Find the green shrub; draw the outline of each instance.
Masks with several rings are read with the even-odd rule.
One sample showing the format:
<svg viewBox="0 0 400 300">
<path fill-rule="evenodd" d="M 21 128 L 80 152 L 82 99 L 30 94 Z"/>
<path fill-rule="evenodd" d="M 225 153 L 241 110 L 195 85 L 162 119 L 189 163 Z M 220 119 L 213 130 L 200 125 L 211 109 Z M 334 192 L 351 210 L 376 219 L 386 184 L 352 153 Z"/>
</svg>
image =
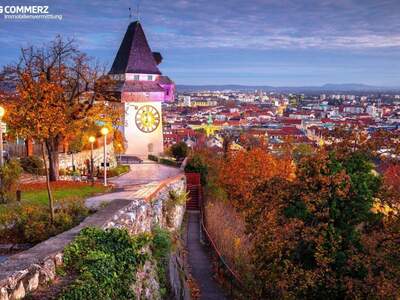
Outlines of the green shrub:
<svg viewBox="0 0 400 300">
<path fill-rule="evenodd" d="M 112 177 L 119 176 L 125 173 L 129 172 L 130 168 L 130 166 L 128 165 L 119 165 L 115 167 L 107 170 L 107 177 Z M 101 169 L 99 175 L 99 177 L 102 177 L 104 173 L 104 171 L 105 170 Z"/>
<path fill-rule="evenodd" d="M 158 162 L 158 160 L 159 160 L 157 156 L 150 154 L 149 153 L 148 158 L 149 160 L 153 161 Z"/>
<path fill-rule="evenodd" d="M 189 193 L 184 192 L 178 193 L 174 190 L 170 190 L 172 191 L 169 191 L 169 196 L 167 200 L 166 202 L 165 200 L 165 212 L 167 224 L 172 227 L 173 219 L 173 211 L 175 207 L 179 205 L 183 205 L 187 202 L 188 196 Z"/>
<path fill-rule="evenodd" d="M 163 300 L 167 296 L 170 289 L 167 272 L 169 255 L 171 251 L 172 243 L 170 233 L 166 230 L 161 229 L 160 227 L 156 227 L 153 231 L 153 237 L 151 247 L 152 253 L 157 262 L 157 274 L 159 281 L 161 298 L 162 296 Z"/>
<path fill-rule="evenodd" d="M 20 162 L 22 167 L 25 172 L 36 175 L 41 174 L 44 172 L 44 167 L 43 160 L 36 156 L 28 156 L 20 159 Z"/>
<path fill-rule="evenodd" d="M 171 146 L 171 153 L 174 158 L 176 158 L 176 160 L 180 160 L 184 159 L 187 155 L 189 151 L 189 149 L 185 142 L 180 142 Z"/>
<path fill-rule="evenodd" d="M 19 180 L 22 170 L 20 163 L 16 160 L 11 160 L 4 164 L 0 169 L 0 178 L 1 182 L 0 187 L 0 201 L 4 203 L 8 202 L 15 199 L 16 186 Z"/>
<path fill-rule="evenodd" d="M 160 158 L 159 161 L 160 164 L 162 164 L 175 167 L 179 167 L 179 166 L 178 162 L 175 161 L 170 159 L 164 158 Z"/>
<path fill-rule="evenodd" d="M 89 213 L 88 209 L 84 205 L 84 200 L 78 201 L 69 201 L 61 204 L 57 207 L 53 224 L 51 223 L 48 210 L 39 205 L 28 205 L 16 206 L 14 210 L 8 210 L 0 214 L 0 232 L 1 242 L 8 243 L 25 243 L 34 244 L 38 243 L 67 230 L 79 224 Z"/>
<path fill-rule="evenodd" d="M 126 173 L 130 171 L 130 166 L 128 165 L 118 165 L 118 166 L 110 170 L 111 177 L 114 176 L 118 176 L 122 174 Z"/>
<path fill-rule="evenodd" d="M 95 299 L 99 300 L 112 299 L 135 299 L 134 291 L 131 289 L 138 267 L 142 266 L 148 258 L 147 254 L 143 253 L 143 248 L 150 243 L 150 236 L 144 234 L 132 238 L 126 230 L 113 228 L 105 230 L 90 227 L 82 230 L 73 242 L 64 249 L 64 262 L 67 269 L 77 274 L 77 279 L 63 292 L 59 298 L 63 300 L 72 299 Z"/>
<path fill-rule="evenodd" d="M 200 173 L 201 178 L 201 182 L 204 186 L 206 184 L 208 173 L 208 167 L 206 163 L 203 159 L 199 154 L 192 155 L 189 159 L 185 168 L 185 172 L 190 173 Z"/>
</svg>

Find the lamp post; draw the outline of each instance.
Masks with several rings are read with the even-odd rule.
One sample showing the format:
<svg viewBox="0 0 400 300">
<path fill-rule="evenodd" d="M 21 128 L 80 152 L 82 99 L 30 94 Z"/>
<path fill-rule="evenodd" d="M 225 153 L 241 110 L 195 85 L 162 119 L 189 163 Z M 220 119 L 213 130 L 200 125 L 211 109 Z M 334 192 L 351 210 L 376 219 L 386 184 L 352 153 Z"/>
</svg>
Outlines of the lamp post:
<svg viewBox="0 0 400 300">
<path fill-rule="evenodd" d="M 4 162 L 2 161 L 4 160 L 3 153 L 3 132 L 2 123 L 2 119 L 5 113 L 5 109 L 1 106 L 0 107 L 0 167 L 2 167 Z"/>
<path fill-rule="evenodd" d="M 103 127 L 101 130 L 101 133 L 104 137 L 104 186 L 107 186 L 107 158 L 106 152 L 107 136 L 108 132 L 109 134 L 109 129 L 107 127 Z"/>
<path fill-rule="evenodd" d="M 94 169 L 93 152 L 93 145 L 96 139 L 94 136 L 90 136 L 89 139 L 89 141 L 91 145 L 90 163 L 90 176 L 93 182 L 94 178 Z"/>
</svg>

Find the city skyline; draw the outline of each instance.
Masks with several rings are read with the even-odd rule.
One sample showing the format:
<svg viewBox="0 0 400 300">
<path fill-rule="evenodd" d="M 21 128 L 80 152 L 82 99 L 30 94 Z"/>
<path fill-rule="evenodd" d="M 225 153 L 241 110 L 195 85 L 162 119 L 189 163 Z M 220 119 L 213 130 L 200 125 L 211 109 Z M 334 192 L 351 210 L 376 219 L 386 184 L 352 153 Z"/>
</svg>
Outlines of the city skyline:
<svg viewBox="0 0 400 300">
<path fill-rule="evenodd" d="M 400 7 L 400 3 L 394 0 L 380 1 L 360 1 L 352 0 L 330 1 L 310 1 L 306 4 L 291 0 L 281 1 L 215 1 L 211 3 L 204 1 L 175 1 L 171 3 L 164 1 L 151 2 L 142 0 L 140 4 L 140 20 L 154 51 L 160 51 L 166 60 L 161 66 L 161 70 L 171 75 L 178 84 L 192 85 L 229 84 L 281 86 L 315 86 L 329 83 L 338 84 L 358 83 L 377 86 L 399 87 L 400 83 L 400 25 L 396 12 Z M 63 20 L 7 20 L 0 17 L 0 66 L 17 60 L 19 46 L 39 45 L 53 39 L 58 33 L 67 38 L 74 37 L 81 50 L 110 67 L 128 23 L 137 18 L 136 7 L 137 1 L 120 0 L 116 1 L 59 1 L 49 4 L 50 13 L 63 15 Z M 35 5 L 36 1 L 22 1 L 10 4 L 3 0 L 0 5 Z M 133 18 L 129 19 L 128 7 L 132 7 Z"/>
</svg>

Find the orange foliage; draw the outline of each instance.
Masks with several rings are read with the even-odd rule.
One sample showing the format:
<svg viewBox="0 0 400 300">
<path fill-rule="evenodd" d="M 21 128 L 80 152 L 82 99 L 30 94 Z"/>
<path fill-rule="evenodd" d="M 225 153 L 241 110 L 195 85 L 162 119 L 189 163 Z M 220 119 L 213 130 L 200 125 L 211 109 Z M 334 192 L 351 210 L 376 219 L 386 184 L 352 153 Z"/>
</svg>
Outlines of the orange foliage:
<svg viewBox="0 0 400 300">
<path fill-rule="evenodd" d="M 396 189 L 397 192 L 400 192 L 400 165 L 398 164 L 393 164 L 388 167 L 384 173 L 384 179 L 386 184 L 391 187 L 395 189 Z"/>
<path fill-rule="evenodd" d="M 295 167 L 291 159 L 284 157 L 276 157 L 260 148 L 255 148 L 248 151 L 241 151 L 229 153 L 227 160 L 223 162 L 219 170 L 219 183 L 224 188 L 229 198 L 237 208 L 244 208 L 248 205 L 245 203 L 251 200 L 257 188 L 273 177 L 279 177 L 288 180 L 292 180 L 294 176 Z"/>
<path fill-rule="evenodd" d="M 218 249 L 223 255 L 229 266 L 240 276 L 242 280 L 246 280 L 246 276 L 250 271 L 250 260 L 249 253 L 251 248 L 249 236 L 245 233 L 246 225 L 242 215 L 238 214 L 231 204 L 220 201 L 209 201 L 204 209 L 207 229 Z"/>
<path fill-rule="evenodd" d="M 64 91 L 60 86 L 52 82 L 47 81 L 44 73 L 41 74 L 36 81 L 28 72 L 21 75 L 23 83 L 17 85 L 17 90 L 20 98 L 20 102 L 13 102 L 7 114 L 7 121 L 21 136 L 28 136 L 40 141 L 55 135 L 59 132 L 63 132 L 66 128 L 66 120 L 64 112 L 66 109 L 66 104 L 60 100 Z"/>
<path fill-rule="evenodd" d="M 351 150 L 338 153 L 328 153 L 323 149 L 305 157 L 295 167 L 289 156 L 275 156 L 260 148 L 253 148 L 247 151 L 230 152 L 225 159 L 209 153 L 203 157 L 208 164 L 207 193 L 211 200 L 219 199 L 220 192 L 226 196 L 229 203 L 222 201 L 209 201 L 205 209 L 207 229 L 230 266 L 248 283 L 252 294 L 247 298 L 268 299 L 364 299 L 370 296 L 375 299 L 397 299 L 399 295 L 400 219 L 398 214 L 390 214 L 385 217 L 370 212 L 375 199 L 379 199 L 384 203 L 399 194 L 393 193 L 400 183 L 400 166 L 392 166 L 385 172 L 384 185 L 365 152 L 359 150 L 358 144 Z"/>
</svg>

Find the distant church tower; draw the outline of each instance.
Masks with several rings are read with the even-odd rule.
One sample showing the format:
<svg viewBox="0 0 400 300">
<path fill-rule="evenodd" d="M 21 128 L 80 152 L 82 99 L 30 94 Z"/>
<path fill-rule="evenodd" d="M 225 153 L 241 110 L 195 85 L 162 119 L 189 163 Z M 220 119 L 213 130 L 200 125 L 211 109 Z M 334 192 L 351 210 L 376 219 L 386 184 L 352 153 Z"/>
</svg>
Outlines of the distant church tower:
<svg viewBox="0 0 400 300">
<path fill-rule="evenodd" d="M 147 158 L 148 154 L 152 154 L 157 155 L 163 151 L 162 101 L 174 101 L 175 84 L 167 76 L 163 76 L 158 67 L 162 60 L 161 54 L 157 52 L 153 53 L 149 46 L 142 27 L 139 21 L 135 21 L 129 25 L 111 68 L 109 75 L 117 82 L 116 93 L 123 105 L 125 113 L 125 124 L 123 128 L 123 133 L 127 144 L 126 155 L 134 155 L 143 158 Z"/>
</svg>

